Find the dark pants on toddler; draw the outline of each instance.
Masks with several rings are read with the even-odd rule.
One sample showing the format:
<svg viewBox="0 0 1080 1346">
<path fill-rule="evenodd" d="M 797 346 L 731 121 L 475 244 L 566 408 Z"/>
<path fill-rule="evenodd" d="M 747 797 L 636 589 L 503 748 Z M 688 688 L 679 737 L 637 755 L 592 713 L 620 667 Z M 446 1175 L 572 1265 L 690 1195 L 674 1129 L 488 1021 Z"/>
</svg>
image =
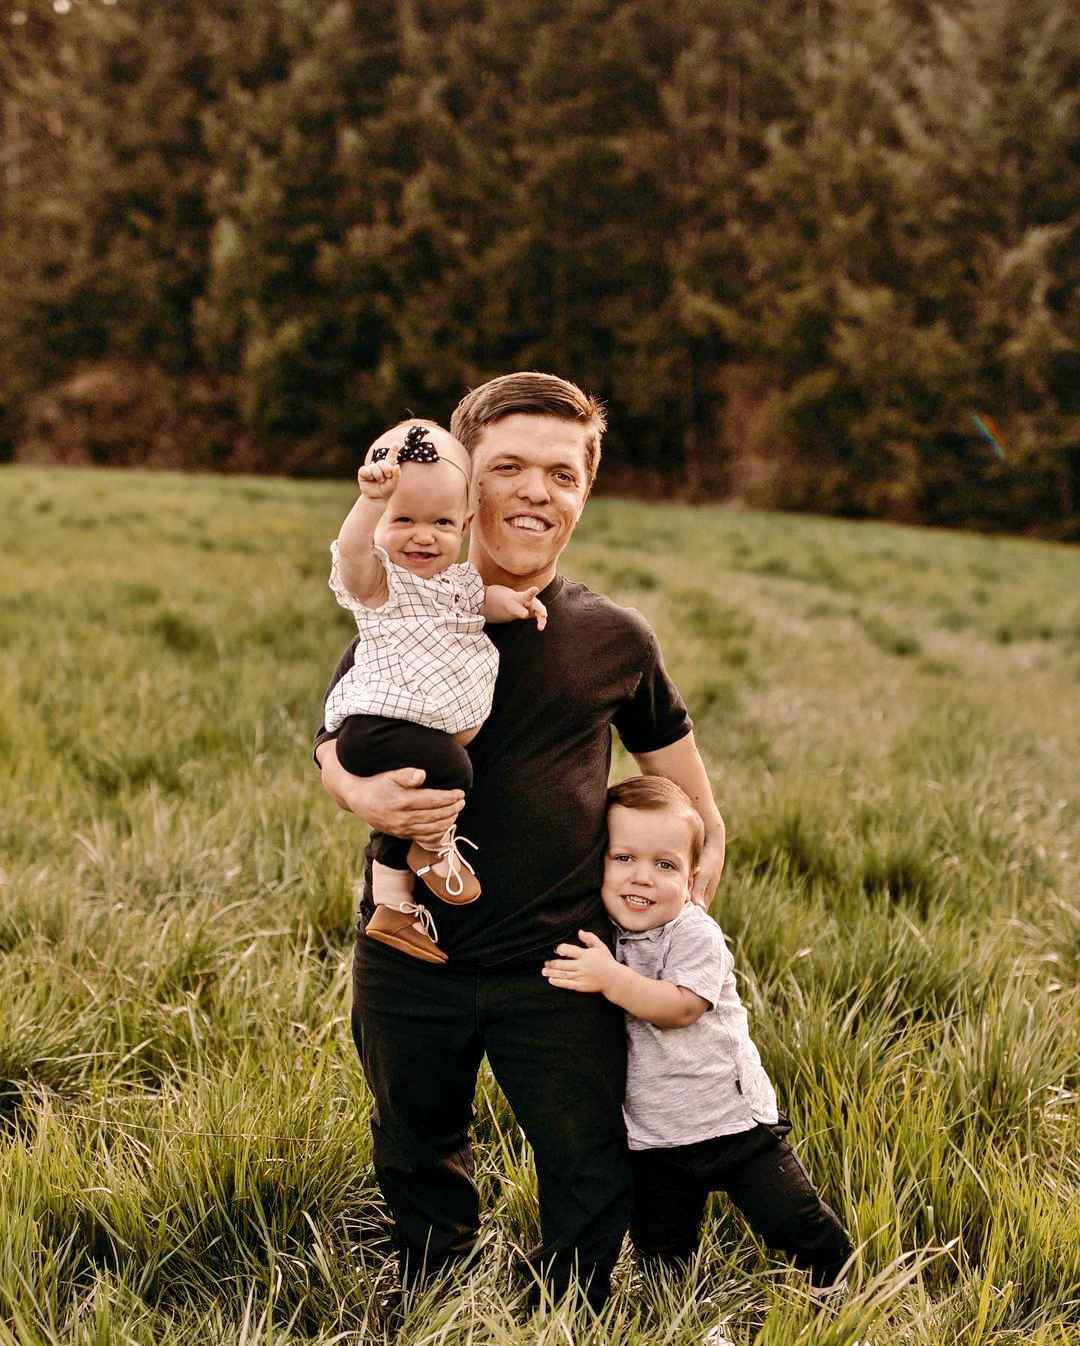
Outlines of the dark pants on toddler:
<svg viewBox="0 0 1080 1346">
<path fill-rule="evenodd" d="M 404 720 L 372 715 L 355 715 L 347 718 L 341 726 L 336 740 L 339 763 L 350 773 L 361 776 L 370 776 L 405 767 L 422 768 L 425 772 L 425 788 L 445 790 L 458 789 L 468 792 L 473 782 L 472 764 L 466 749 L 448 733 Z M 376 832 L 372 834 L 372 859 L 391 868 L 406 871 L 411 841 Z"/>
<path fill-rule="evenodd" d="M 786 1253 L 800 1269 L 808 1271 L 814 1288 L 831 1286 L 838 1279 L 853 1249 L 835 1213 L 823 1202 L 784 1136 L 791 1127 L 783 1117 L 777 1125 L 759 1124 L 749 1131 L 669 1148 L 630 1151 L 635 1201 L 630 1232 L 634 1244 L 646 1266 L 684 1263 L 691 1258 L 697 1246 L 707 1198 L 712 1191 L 724 1191 L 743 1214 L 754 1233 L 769 1247 Z"/>
</svg>

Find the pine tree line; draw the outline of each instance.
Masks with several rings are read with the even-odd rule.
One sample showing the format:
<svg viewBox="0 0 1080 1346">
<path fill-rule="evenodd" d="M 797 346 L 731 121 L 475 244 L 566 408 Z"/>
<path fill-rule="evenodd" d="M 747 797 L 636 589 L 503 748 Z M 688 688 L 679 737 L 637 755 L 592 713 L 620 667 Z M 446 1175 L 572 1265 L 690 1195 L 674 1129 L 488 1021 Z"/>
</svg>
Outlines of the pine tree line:
<svg viewBox="0 0 1080 1346">
<path fill-rule="evenodd" d="M 92 458 L 141 462 L 167 426 L 177 462 L 305 473 L 347 471 L 373 432 L 410 410 L 445 418 L 464 388 L 512 367 L 566 372 L 610 402 L 606 480 L 699 496 L 731 494 L 756 504 L 1075 535 L 1080 483 L 1080 192 L 1080 28 L 1058 0 L 492 0 L 0 0 L 2 130 L 0 304 L 0 423 L 7 448 L 49 434 L 60 388 L 80 378 L 92 402 L 95 366 L 122 370 L 130 386 L 87 431 Z"/>
</svg>

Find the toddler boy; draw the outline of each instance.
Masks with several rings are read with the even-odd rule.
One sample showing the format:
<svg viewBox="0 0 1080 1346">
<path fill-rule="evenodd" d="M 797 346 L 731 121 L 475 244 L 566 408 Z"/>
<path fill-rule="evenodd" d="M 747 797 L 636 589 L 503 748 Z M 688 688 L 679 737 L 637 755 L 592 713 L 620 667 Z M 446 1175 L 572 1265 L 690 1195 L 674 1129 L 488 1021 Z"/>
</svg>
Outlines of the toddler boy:
<svg viewBox="0 0 1080 1346">
<path fill-rule="evenodd" d="M 616 957 L 595 934 L 578 932 L 584 946 L 561 944 L 542 971 L 553 987 L 603 995 L 627 1011 L 628 1067 L 624 1108 L 634 1185 L 631 1238 L 647 1267 L 688 1261 L 695 1249 L 709 1192 L 725 1191 L 763 1242 L 788 1254 L 809 1275 L 815 1299 L 840 1291 L 852 1247 L 834 1212 L 820 1198 L 784 1136 L 790 1131 L 749 1034 L 746 1014 L 737 993 L 731 956 L 719 925 L 688 899 L 705 834 L 702 820 L 683 791 L 664 777 L 644 775 L 622 782 L 609 790 L 608 841 L 602 889 L 603 906 L 616 925 Z"/>
</svg>

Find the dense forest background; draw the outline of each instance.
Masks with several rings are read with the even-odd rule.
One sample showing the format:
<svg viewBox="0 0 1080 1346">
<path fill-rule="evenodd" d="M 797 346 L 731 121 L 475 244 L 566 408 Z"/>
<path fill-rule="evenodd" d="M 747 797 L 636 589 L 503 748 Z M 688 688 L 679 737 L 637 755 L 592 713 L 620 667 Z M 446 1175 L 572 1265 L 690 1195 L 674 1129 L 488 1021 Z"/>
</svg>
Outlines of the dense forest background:
<svg viewBox="0 0 1080 1346">
<path fill-rule="evenodd" d="M 371 435 L 409 410 L 445 419 L 465 388 L 510 368 L 543 368 L 571 376 L 610 403 L 605 485 L 691 498 L 730 497 L 751 505 L 1080 536 L 1080 23 L 1062 0 L 362 0 L 0 0 L 0 459 L 133 463 L 314 475 L 348 473 Z"/>
</svg>

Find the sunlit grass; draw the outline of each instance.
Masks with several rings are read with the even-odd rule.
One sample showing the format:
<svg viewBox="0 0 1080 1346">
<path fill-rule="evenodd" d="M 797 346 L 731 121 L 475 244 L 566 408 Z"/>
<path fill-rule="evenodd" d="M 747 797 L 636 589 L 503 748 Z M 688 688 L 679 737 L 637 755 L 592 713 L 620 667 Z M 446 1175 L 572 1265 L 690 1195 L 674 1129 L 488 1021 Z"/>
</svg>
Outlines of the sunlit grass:
<svg viewBox="0 0 1080 1346">
<path fill-rule="evenodd" d="M 1080 790 L 1080 553 L 1042 544 L 830 521 L 594 499 L 564 569 L 648 614 L 689 703 L 730 828 L 730 866 L 714 908 L 735 948 L 756 1038 L 794 1124 L 798 1151 L 859 1242 L 858 1292 L 838 1315 L 814 1318 L 798 1275 L 765 1256 L 722 1200 L 713 1202 L 700 1254 L 687 1277 L 644 1281 L 627 1258 L 602 1318 L 551 1305 L 530 1318 L 513 1275 L 514 1250 L 533 1241 L 538 1215 L 531 1157 L 496 1086 L 485 1075 L 477 1101 L 477 1170 L 487 1212 L 481 1256 L 441 1297 L 413 1306 L 400 1339 L 415 1346 L 619 1341 L 687 1346 L 722 1319 L 737 1344 L 1060 1346 L 1080 1331 L 1080 1140 L 1075 1104 L 1080 1058 Z M 392 1283 L 385 1215 L 370 1169 L 369 1107 L 348 1029 L 349 959 L 361 827 L 328 804 L 309 761 L 323 683 L 351 629 L 325 588 L 326 549 L 351 496 L 348 485 L 4 468 L 0 487 L 0 1225 L 0 1344 L 208 1343 L 223 1346 L 389 1340 L 381 1303 Z"/>
</svg>

